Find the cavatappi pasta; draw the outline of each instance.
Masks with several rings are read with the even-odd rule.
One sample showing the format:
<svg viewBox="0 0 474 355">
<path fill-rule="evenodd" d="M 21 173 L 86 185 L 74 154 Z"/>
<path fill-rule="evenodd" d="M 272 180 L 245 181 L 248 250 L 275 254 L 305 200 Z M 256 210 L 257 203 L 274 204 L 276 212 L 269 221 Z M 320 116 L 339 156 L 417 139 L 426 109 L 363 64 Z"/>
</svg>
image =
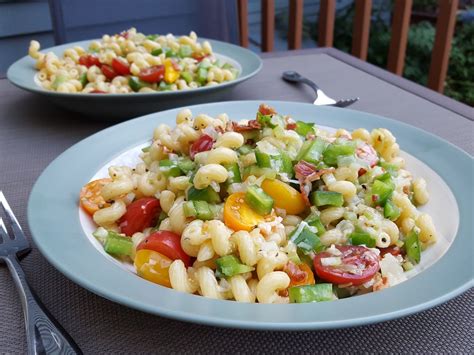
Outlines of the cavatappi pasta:
<svg viewBox="0 0 474 355">
<path fill-rule="evenodd" d="M 87 49 L 77 46 L 66 49 L 61 58 L 52 52 L 44 53 L 40 52 L 40 43 L 31 40 L 28 53 L 36 62 L 37 80 L 44 89 L 66 93 L 141 93 L 148 92 L 185 90 L 215 85 L 236 79 L 239 74 L 238 69 L 230 63 L 217 59 L 208 40 L 200 42 L 193 31 L 187 36 L 176 37 L 172 34 L 164 35 L 145 35 L 132 28 L 119 34 L 113 35 L 104 35 L 101 40 L 91 42 Z"/>
<path fill-rule="evenodd" d="M 429 197 L 425 181 L 407 171 L 394 136 L 386 129 L 325 132 L 312 123 L 296 122 L 290 117 L 281 115 L 267 105 L 261 105 L 254 120 L 234 122 L 225 114 L 214 117 L 202 114 L 196 116 L 187 108 L 177 114 L 175 128 L 161 123 L 155 130 L 150 145 L 142 150 L 141 161 L 136 167 L 111 166 L 108 177 L 90 182 L 81 191 L 80 203 L 98 225 L 95 235 L 103 244 L 106 252 L 133 263 L 138 275 L 152 282 L 187 293 L 242 302 L 276 303 L 325 301 L 375 291 L 398 284 L 406 279 L 405 272 L 421 261 L 421 250 L 436 242 L 436 229 L 430 216 L 418 210 L 418 206 L 427 203 Z"/>
</svg>

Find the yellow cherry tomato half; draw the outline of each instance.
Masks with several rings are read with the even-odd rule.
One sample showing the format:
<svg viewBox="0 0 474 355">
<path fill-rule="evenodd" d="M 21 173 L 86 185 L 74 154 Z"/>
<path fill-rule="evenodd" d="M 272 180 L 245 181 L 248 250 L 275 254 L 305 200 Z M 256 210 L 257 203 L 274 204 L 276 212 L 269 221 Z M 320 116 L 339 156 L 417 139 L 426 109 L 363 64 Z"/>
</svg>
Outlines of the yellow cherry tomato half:
<svg viewBox="0 0 474 355">
<path fill-rule="evenodd" d="M 258 214 L 254 211 L 251 208 L 245 201 L 245 193 L 241 192 L 232 194 L 228 197 L 225 203 L 224 208 L 224 221 L 227 226 L 232 229 L 237 231 L 240 230 L 250 231 L 256 227 L 260 223 L 265 221 L 264 217 Z"/>
<path fill-rule="evenodd" d="M 173 83 L 178 79 L 180 75 L 179 71 L 175 68 L 173 63 L 172 60 L 168 58 L 168 59 L 165 60 L 164 64 L 165 70 L 164 79 L 167 84 L 169 84 Z"/>
<path fill-rule="evenodd" d="M 284 266 L 283 271 L 289 275 L 290 279 L 290 283 L 289 287 L 308 285 L 315 284 L 315 280 L 314 275 L 311 269 L 308 265 L 304 263 L 296 264 L 290 261 Z"/>
<path fill-rule="evenodd" d="M 101 194 L 102 189 L 104 185 L 112 181 L 110 178 L 104 178 L 102 179 L 94 180 L 90 182 L 83 187 L 80 192 L 80 205 L 88 214 L 93 215 L 97 211 L 102 208 L 110 206 L 104 199 Z"/>
<path fill-rule="evenodd" d="M 137 251 L 135 256 L 134 263 L 137 273 L 141 277 L 147 280 L 160 285 L 171 288 L 171 285 L 169 277 L 169 268 L 172 262 L 171 259 L 157 252 L 150 250 L 142 249 Z"/>
<path fill-rule="evenodd" d="M 277 180 L 265 179 L 262 184 L 261 187 L 265 192 L 273 198 L 274 202 L 274 207 L 286 210 L 287 214 L 296 215 L 300 214 L 304 211 L 306 207 L 305 202 L 299 191 L 287 184 L 281 181 Z"/>
</svg>

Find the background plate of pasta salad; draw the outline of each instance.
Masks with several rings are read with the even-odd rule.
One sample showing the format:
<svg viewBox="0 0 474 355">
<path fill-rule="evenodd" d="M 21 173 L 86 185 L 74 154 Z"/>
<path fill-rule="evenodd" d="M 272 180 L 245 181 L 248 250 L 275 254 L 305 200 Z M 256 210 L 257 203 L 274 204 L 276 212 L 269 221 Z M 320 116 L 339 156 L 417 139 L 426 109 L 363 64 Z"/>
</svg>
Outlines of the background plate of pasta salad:
<svg viewBox="0 0 474 355">
<path fill-rule="evenodd" d="M 326 329 L 361 325 L 393 319 L 424 310 L 456 296 L 473 285 L 472 254 L 472 200 L 473 160 L 468 154 L 436 136 L 402 123 L 363 112 L 280 101 L 240 101 L 204 104 L 147 115 L 106 129 L 89 137 L 70 148 L 49 165 L 34 185 L 28 205 L 28 221 L 36 246 L 53 265 L 76 283 L 108 299 L 146 312 L 181 320 L 219 326 L 258 329 Z"/>
<path fill-rule="evenodd" d="M 117 34 L 105 35 L 101 39 L 88 40 L 42 49 L 40 43 L 33 40 L 25 51 L 29 54 L 11 65 L 7 73 L 8 79 L 15 85 L 21 88 L 44 96 L 64 108 L 106 120 L 116 120 L 133 117 L 173 107 L 219 100 L 225 98 L 231 88 L 257 74 L 262 65 L 260 57 L 247 49 L 227 43 L 198 37 L 195 32 L 185 35 L 161 34 L 143 34 L 132 28 Z"/>
</svg>

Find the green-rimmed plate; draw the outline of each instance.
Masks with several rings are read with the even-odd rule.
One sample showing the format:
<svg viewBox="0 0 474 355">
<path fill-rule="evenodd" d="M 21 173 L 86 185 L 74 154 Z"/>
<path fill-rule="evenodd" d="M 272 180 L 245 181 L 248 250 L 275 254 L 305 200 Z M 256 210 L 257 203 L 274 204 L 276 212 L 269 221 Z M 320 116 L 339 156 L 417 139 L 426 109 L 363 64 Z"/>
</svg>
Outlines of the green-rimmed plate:
<svg viewBox="0 0 474 355">
<path fill-rule="evenodd" d="M 248 304 L 210 299 L 178 292 L 149 282 L 137 276 L 116 260 L 106 256 L 89 236 L 92 226 L 78 206 L 78 195 L 82 186 L 93 178 L 104 174 L 108 164 L 132 162 L 139 148 L 150 140 L 154 127 L 163 122 L 173 125 L 178 109 L 152 114 L 114 126 L 93 135 L 70 148 L 49 165 L 35 184 L 28 204 L 28 220 L 35 243 L 46 258 L 59 270 L 72 280 L 95 293 L 118 303 L 147 312 L 181 320 L 228 327 L 289 330 L 300 329 L 322 329 L 362 325 L 396 318 L 424 310 L 450 299 L 473 286 L 472 249 L 473 223 L 472 217 L 473 205 L 471 196 L 474 166 L 472 157 L 444 140 L 419 129 L 388 119 L 362 112 L 297 103 L 268 101 L 280 112 L 302 120 L 313 121 L 320 125 L 351 130 L 360 127 L 368 128 L 385 127 L 392 131 L 401 147 L 409 169 L 417 176 L 423 176 L 427 181 L 432 200 L 421 209 L 431 214 L 438 231 L 438 242 L 422 254 L 422 262 L 410 274 L 408 280 L 394 287 L 370 294 L 330 302 L 280 305 Z M 234 121 L 254 116 L 260 101 L 237 101 L 198 105 L 190 107 L 195 114 L 204 113 L 215 115 L 226 112 Z"/>
<path fill-rule="evenodd" d="M 7 72 L 7 77 L 14 85 L 31 92 L 42 95 L 46 98 L 67 109 L 95 117 L 99 119 L 114 121 L 121 121 L 125 118 L 129 118 L 165 109 L 186 105 L 190 105 L 205 102 L 224 100 L 228 95 L 230 90 L 236 85 L 251 78 L 259 72 L 262 66 L 262 62 L 258 55 L 245 48 L 219 41 L 207 39 L 210 43 L 217 58 L 232 64 L 240 71 L 237 79 L 214 86 L 207 86 L 188 90 L 145 93 L 111 94 L 62 93 L 43 89 L 35 79 L 37 72 L 34 66 L 35 60 L 26 55 L 11 65 Z M 79 41 L 41 50 L 45 53 L 51 51 L 60 57 L 67 48 L 80 46 L 86 49 L 92 40 Z M 204 37 L 199 40 L 206 40 Z"/>
</svg>

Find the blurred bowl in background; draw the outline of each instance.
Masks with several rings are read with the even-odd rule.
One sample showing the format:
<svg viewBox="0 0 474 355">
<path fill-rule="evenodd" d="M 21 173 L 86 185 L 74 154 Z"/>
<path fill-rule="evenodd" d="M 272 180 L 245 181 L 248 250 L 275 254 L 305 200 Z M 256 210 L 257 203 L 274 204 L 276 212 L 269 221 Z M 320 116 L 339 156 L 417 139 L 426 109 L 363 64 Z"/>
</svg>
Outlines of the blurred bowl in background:
<svg viewBox="0 0 474 355">
<path fill-rule="evenodd" d="M 20 88 L 36 94 L 42 95 L 47 99 L 62 107 L 100 120 L 113 121 L 120 121 L 145 114 L 176 107 L 214 101 L 220 101 L 229 99 L 229 94 L 233 87 L 256 75 L 262 67 L 262 62 L 258 55 L 245 48 L 219 41 L 208 39 L 216 57 L 235 66 L 239 71 L 239 75 L 235 80 L 224 82 L 214 86 L 208 86 L 187 90 L 144 93 L 109 94 L 71 93 L 62 93 L 41 88 L 35 79 L 37 72 L 34 66 L 35 60 L 28 56 L 23 57 L 10 66 L 7 73 L 7 78 L 15 85 Z M 92 39 L 78 42 L 70 43 L 42 50 L 42 52 L 53 52 L 60 57 L 66 49 L 75 46 L 87 48 Z"/>
</svg>

